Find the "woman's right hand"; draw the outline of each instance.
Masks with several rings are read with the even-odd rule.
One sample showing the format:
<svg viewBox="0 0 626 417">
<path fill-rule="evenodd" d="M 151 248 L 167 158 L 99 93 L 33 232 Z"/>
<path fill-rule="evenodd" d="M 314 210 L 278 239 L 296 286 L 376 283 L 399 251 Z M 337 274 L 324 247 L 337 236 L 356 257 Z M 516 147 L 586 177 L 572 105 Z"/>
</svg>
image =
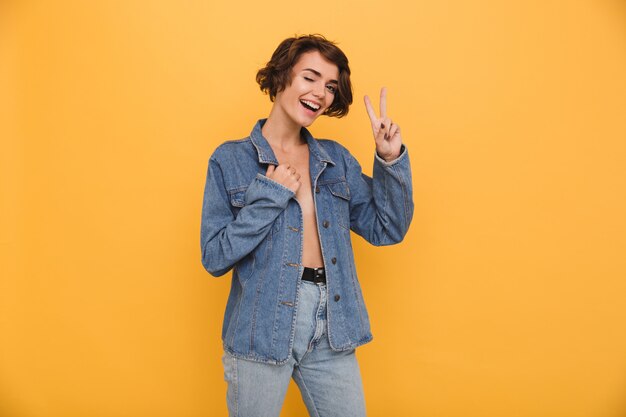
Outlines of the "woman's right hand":
<svg viewBox="0 0 626 417">
<path fill-rule="evenodd" d="M 292 167 L 288 164 L 281 164 L 277 166 L 270 164 L 265 175 L 265 176 L 274 181 L 286 187 L 295 193 L 296 193 L 299 188 L 301 184 L 299 180 L 300 178 L 300 174 L 296 172 L 295 168 Z"/>
</svg>

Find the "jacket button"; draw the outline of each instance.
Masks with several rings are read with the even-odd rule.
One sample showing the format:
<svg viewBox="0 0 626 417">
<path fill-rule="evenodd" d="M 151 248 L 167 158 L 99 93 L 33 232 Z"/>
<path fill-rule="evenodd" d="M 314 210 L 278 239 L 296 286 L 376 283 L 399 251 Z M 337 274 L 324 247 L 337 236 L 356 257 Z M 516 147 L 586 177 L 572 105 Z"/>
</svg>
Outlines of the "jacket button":
<svg viewBox="0 0 626 417">
<path fill-rule="evenodd" d="M 334 256 L 331 260 L 332 264 L 336 264 L 337 262 L 336 256 L 335 258 Z"/>
<path fill-rule="evenodd" d="M 320 189 L 319 186 L 316 186 L 315 188 L 315 192 L 318 193 L 320 193 Z"/>
<path fill-rule="evenodd" d="M 340 295 L 336 294 L 334 297 L 334 301 L 337 302 L 340 300 Z"/>
<path fill-rule="evenodd" d="M 328 228 L 329 224 L 330 223 L 326 220 L 325 220 L 322 225 L 323 225 L 324 228 Z"/>
</svg>

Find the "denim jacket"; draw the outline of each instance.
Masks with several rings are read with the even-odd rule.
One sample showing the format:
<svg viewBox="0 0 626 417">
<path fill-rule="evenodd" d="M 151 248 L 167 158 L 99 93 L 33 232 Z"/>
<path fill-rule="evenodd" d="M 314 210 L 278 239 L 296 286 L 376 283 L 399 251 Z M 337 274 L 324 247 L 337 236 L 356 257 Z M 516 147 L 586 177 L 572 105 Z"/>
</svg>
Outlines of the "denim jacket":
<svg viewBox="0 0 626 417">
<path fill-rule="evenodd" d="M 220 276 L 233 269 L 230 294 L 226 306 L 222 331 L 223 347 L 236 357 L 267 363 L 280 364 L 290 359 L 298 302 L 298 291 L 302 276 L 303 222 L 301 209 L 291 190 L 265 176 L 268 164 L 279 164 L 261 129 L 267 119 L 261 119 L 255 125 L 249 137 L 224 143 L 217 148 L 209 160 L 202 212 L 201 237 L 202 264 L 211 275 Z M 309 146 L 310 170 L 318 232 L 327 280 L 327 331 L 331 349 L 339 351 L 352 349 L 372 340 L 369 320 L 355 269 L 350 229 L 374 245 L 388 245 L 400 242 L 404 238 L 413 215 L 412 184 L 408 152 L 403 145 L 400 157 L 388 163 L 375 154 L 373 178 L 364 175 L 359 164 L 346 148 L 334 141 L 313 138 L 306 128 L 301 131 Z"/>
</svg>

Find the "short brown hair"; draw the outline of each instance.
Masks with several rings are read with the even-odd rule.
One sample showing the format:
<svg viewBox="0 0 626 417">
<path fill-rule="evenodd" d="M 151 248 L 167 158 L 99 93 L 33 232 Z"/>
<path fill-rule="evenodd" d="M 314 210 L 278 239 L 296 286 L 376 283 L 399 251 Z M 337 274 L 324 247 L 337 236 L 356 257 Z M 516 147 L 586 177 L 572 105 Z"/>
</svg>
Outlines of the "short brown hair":
<svg viewBox="0 0 626 417">
<path fill-rule="evenodd" d="M 316 50 L 320 52 L 322 56 L 337 66 L 339 71 L 339 77 L 337 89 L 332 104 L 323 114 L 340 118 L 346 115 L 352 102 L 352 86 L 350 80 L 350 70 L 347 57 L 335 44 L 319 34 L 290 37 L 281 42 L 264 68 L 257 71 L 256 80 L 262 91 L 269 94 L 270 100 L 274 101 L 277 93 L 283 91 L 287 85 L 291 83 L 291 73 L 293 67 L 303 53 Z"/>
</svg>

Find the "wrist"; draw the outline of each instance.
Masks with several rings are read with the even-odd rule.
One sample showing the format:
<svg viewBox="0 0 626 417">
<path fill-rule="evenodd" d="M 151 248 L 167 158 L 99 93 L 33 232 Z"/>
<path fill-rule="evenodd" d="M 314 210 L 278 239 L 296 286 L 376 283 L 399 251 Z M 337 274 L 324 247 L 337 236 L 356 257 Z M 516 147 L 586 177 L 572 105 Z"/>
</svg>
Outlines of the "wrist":
<svg viewBox="0 0 626 417">
<path fill-rule="evenodd" d="M 399 151 L 397 154 L 393 154 L 387 157 L 383 157 L 383 158 L 386 162 L 390 162 L 396 159 L 397 159 L 400 155 Z"/>
<path fill-rule="evenodd" d="M 390 162 L 396 159 L 400 156 L 401 153 L 400 152 L 391 154 L 384 155 L 377 151 L 377 155 L 386 162 Z"/>
<path fill-rule="evenodd" d="M 387 166 L 390 166 L 394 164 L 403 157 L 403 156 L 406 152 L 406 148 L 404 144 L 402 144 L 397 154 L 395 153 L 392 155 L 386 155 L 382 156 L 381 153 L 376 150 L 375 155 L 377 160 L 383 164 Z"/>
</svg>

